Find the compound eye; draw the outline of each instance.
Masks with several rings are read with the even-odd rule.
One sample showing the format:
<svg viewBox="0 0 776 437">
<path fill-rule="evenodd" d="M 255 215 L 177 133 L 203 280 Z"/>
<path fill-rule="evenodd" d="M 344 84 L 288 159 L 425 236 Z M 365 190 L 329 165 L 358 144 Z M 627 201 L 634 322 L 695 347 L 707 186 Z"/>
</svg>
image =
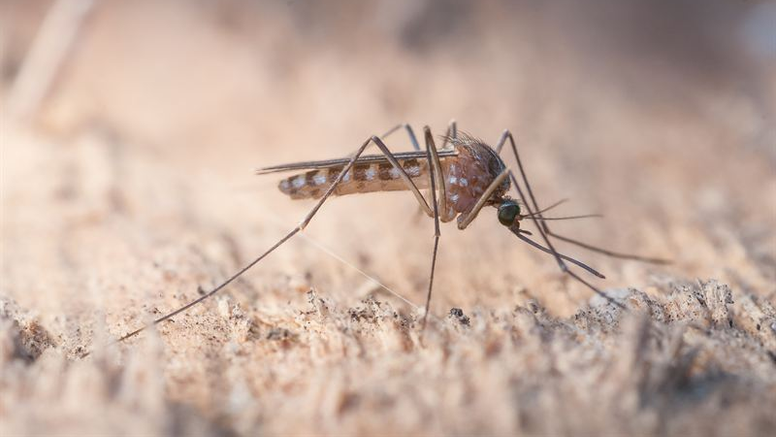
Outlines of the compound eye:
<svg viewBox="0 0 776 437">
<path fill-rule="evenodd" d="M 505 226 L 510 226 L 514 224 L 515 220 L 520 214 L 520 208 L 518 204 L 510 201 L 511 202 L 506 202 L 500 205 L 498 209 L 498 219 L 501 224 Z"/>
</svg>

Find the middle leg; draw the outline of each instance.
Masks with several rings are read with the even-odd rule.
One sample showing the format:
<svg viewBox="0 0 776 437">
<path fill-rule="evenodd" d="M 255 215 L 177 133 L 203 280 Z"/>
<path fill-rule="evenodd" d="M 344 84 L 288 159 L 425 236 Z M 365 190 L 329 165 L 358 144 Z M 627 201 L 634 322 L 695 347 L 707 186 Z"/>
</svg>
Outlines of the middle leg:
<svg viewBox="0 0 776 437">
<path fill-rule="evenodd" d="M 440 187 L 440 194 L 444 206 L 446 196 L 444 186 L 444 177 L 442 173 L 441 166 L 432 135 L 429 126 L 424 126 L 424 133 L 426 146 L 427 158 L 429 162 L 429 173 L 431 198 L 433 207 L 434 227 L 434 242 L 428 288 L 421 328 L 421 332 L 425 331 L 432 292 L 440 236 L 439 201 L 436 187 L 438 183 Z M 447 207 L 443 206 L 443 210 Z"/>
</svg>

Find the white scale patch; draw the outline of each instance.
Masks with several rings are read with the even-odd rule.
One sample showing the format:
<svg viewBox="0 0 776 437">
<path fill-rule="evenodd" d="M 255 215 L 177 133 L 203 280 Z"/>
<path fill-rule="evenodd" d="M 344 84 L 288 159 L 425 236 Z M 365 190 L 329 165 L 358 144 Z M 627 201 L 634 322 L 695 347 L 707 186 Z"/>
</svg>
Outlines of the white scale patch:
<svg viewBox="0 0 776 437">
<path fill-rule="evenodd" d="M 458 201 L 459 199 L 459 195 L 457 194 L 451 194 L 450 197 L 450 201 L 454 203 Z"/>
<path fill-rule="evenodd" d="M 450 184 L 457 184 L 457 180 L 456 176 L 450 176 L 449 181 Z"/>
<path fill-rule="evenodd" d="M 390 171 L 390 175 L 392 179 L 397 179 L 400 177 L 400 173 L 398 169 L 394 167 L 392 167 Z"/>
<path fill-rule="evenodd" d="M 348 182 L 351 178 L 351 173 L 349 170 L 343 177 L 341 181 L 344 182 Z"/>
<path fill-rule="evenodd" d="M 285 191 L 289 189 L 290 188 L 290 184 L 288 180 L 285 179 L 280 182 L 280 189 Z"/>
<path fill-rule="evenodd" d="M 410 167 L 404 170 L 408 173 L 409 176 L 416 177 L 420 175 L 420 167 L 418 166 L 414 166 L 416 167 Z"/>
<path fill-rule="evenodd" d="M 366 171 L 365 174 L 366 179 L 368 180 L 372 180 L 375 178 L 376 174 L 376 172 L 374 168 L 370 166 Z"/>
<path fill-rule="evenodd" d="M 299 175 L 293 179 L 292 183 L 295 188 L 300 188 L 304 186 L 306 181 L 306 180 L 304 175 Z"/>
<path fill-rule="evenodd" d="M 313 181 L 315 185 L 322 185 L 326 183 L 326 176 L 322 174 L 319 173 L 313 177 Z"/>
<path fill-rule="evenodd" d="M 468 186 L 468 182 L 466 178 L 460 178 L 459 180 L 459 184 L 463 187 Z"/>
</svg>

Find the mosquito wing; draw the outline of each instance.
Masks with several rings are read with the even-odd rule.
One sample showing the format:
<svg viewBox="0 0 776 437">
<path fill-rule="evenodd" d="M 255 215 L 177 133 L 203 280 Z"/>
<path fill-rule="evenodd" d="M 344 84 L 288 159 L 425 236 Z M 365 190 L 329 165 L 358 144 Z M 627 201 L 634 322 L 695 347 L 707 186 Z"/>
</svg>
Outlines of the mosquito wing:
<svg viewBox="0 0 776 437">
<path fill-rule="evenodd" d="M 256 169 L 255 173 L 259 175 L 282 172 L 315 169 L 321 169 L 343 167 L 348 164 L 351 158 L 343 158 L 339 159 L 335 159 L 316 161 L 307 161 L 273 166 Z M 426 159 L 427 155 L 425 151 L 413 151 L 409 152 L 394 153 L 393 156 L 400 162 L 411 159 Z M 365 155 L 356 160 L 356 164 L 368 164 L 389 162 L 385 155 Z M 438 154 L 440 158 L 457 156 L 456 150 L 439 150 Z"/>
</svg>

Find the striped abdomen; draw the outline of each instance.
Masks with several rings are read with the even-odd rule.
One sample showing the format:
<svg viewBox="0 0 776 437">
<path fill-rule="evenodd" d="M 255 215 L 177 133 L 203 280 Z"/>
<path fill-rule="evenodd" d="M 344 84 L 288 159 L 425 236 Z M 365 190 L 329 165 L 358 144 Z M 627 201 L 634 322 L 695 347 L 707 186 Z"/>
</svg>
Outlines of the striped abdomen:
<svg viewBox="0 0 776 437">
<path fill-rule="evenodd" d="M 365 164 L 356 163 L 349 172 L 345 174 L 333 194 L 338 195 L 384 191 L 396 191 L 409 189 L 401 178 L 400 172 L 387 161 Z M 321 198 L 331 184 L 343 170 L 345 166 L 339 166 L 308 171 L 282 180 L 279 184 L 279 190 L 295 199 Z M 428 188 L 427 161 L 415 159 L 407 159 L 399 161 L 404 170 L 419 188 Z"/>
</svg>

